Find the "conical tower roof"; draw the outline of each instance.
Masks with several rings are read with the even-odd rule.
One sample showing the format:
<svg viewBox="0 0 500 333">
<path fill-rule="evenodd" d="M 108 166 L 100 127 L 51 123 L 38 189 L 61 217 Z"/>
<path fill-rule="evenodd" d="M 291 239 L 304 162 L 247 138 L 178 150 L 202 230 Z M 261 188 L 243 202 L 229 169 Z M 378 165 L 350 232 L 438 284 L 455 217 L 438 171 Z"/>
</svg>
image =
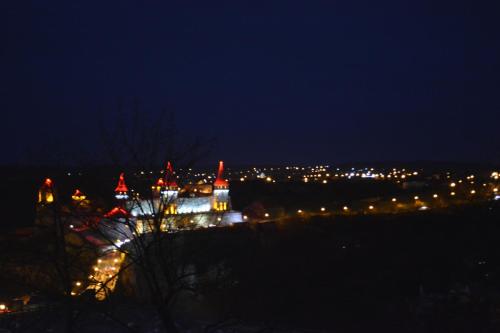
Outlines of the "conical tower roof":
<svg viewBox="0 0 500 333">
<path fill-rule="evenodd" d="M 218 170 L 217 177 L 214 183 L 214 186 L 220 188 L 226 188 L 228 187 L 228 183 L 223 177 L 224 166 L 223 161 L 219 161 L 219 165 Z"/>
<path fill-rule="evenodd" d="M 117 185 L 115 189 L 115 192 L 128 192 L 128 189 L 126 185 L 124 177 L 124 173 L 122 172 L 119 177 L 119 180 Z"/>
<path fill-rule="evenodd" d="M 168 161 L 166 169 L 165 178 L 165 186 L 168 188 L 178 188 L 178 186 L 176 182 L 176 179 L 172 165 L 170 161 Z"/>
</svg>

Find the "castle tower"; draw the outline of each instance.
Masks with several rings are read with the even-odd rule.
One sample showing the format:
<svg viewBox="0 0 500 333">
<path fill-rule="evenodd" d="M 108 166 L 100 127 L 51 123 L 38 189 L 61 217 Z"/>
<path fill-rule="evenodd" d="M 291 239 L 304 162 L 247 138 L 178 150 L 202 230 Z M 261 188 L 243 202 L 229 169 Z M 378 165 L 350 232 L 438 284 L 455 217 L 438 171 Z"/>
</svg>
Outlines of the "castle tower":
<svg viewBox="0 0 500 333">
<path fill-rule="evenodd" d="M 213 209 L 216 211 L 226 211 L 230 209 L 229 192 L 229 185 L 227 181 L 223 178 L 223 174 L 224 168 L 223 161 L 220 161 L 218 170 L 217 177 L 213 185 L 214 186 L 213 193 L 214 194 Z"/>
<path fill-rule="evenodd" d="M 156 198 L 160 197 L 161 194 L 165 187 L 165 182 L 163 178 L 164 177 L 162 177 L 158 179 L 155 185 L 152 185 L 152 187 L 153 197 Z"/>
<path fill-rule="evenodd" d="M 38 198 L 36 206 L 36 215 L 35 224 L 40 225 L 52 225 L 54 222 L 54 203 L 56 198 L 55 193 L 54 185 L 51 179 L 47 178 L 43 183 L 39 189 L 38 194 Z"/>
<path fill-rule="evenodd" d="M 85 200 L 86 199 L 86 195 L 78 189 L 77 188 L 71 197 L 73 201 L 77 202 L 81 202 Z"/>
<path fill-rule="evenodd" d="M 126 185 L 124 177 L 124 173 L 120 173 L 119 180 L 117 185 L 115 189 L 115 197 L 119 202 L 124 204 L 127 199 L 129 198 L 128 193 L 128 189 Z"/>
<path fill-rule="evenodd" d="M 38 192 L 38 204 L 42 204 L 42 205 L 54 203 L 54 194 L 53 183 L 51 179 L 47 178 L 44 182 L 40 188 Z"/>
<path fill-rule="evenodd" d="M 177 214 L 177 197 L 178 199 L 179 188 L 176 182 L 176 177 L 170 160 L 167 164 L 164 180 L 163 184 L 164 184 L 163 188 L 161 192 L 162 198 L 164 201 L 166 208 L 166 214 Z"/>
</svg>

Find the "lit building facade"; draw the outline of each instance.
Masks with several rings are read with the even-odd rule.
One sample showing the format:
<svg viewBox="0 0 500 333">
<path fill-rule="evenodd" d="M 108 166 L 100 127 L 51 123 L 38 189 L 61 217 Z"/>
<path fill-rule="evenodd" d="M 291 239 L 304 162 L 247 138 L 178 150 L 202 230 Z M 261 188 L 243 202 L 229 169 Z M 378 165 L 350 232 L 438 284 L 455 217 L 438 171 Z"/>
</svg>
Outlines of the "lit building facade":
<svg viewBox="0 0 500 333">
<path fill-rule="evenodd" d="M 168 163 L 164 177 L 160 178 L 155 185 L 152 186 L 153 194 L 153 199 L 139 200 L 141 199 L 128 200 L 125 206 L 126 210 L 130 212 L 131 218 L 137 219 L 138 225 L 145 218 L 162 210 L 165 217 L 173 222 L 188 219 L 189 223 L 205 227 L 217 225 L 224 225 L 243 222 L 243 217 L 241 212 L 233 211 L 229 194 L 229 183 L 223 178 L 224 164 L 220 160 L 217 175 L 217 177 L 211 186 L 207 186 L 206 184 L 185 186 L 184 189 L 178 186 L 172 164 Z"/>
</svg>

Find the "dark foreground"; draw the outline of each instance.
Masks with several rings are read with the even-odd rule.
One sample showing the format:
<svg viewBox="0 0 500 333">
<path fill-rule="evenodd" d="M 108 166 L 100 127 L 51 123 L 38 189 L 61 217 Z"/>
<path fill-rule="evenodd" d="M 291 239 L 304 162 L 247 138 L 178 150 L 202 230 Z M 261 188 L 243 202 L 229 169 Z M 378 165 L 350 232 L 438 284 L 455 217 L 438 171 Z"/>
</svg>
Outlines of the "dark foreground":
<svg viewBox="0 0 500 333">
<path fill-rule="evenodd" d="M 402 215 L 326 217 L 321 216 L 270 223 L 252 224 L 192 232 L 185 238 L 194 244 L 208 243 L 200 264 L 222 264 L 230 277 L 225 284 L 198 294 L 188 294 L 179 302 L 177 322 L 180 331 L 259 332 L 308 332 L 495 332 L 500 330 L 500 211 L 497 203 L 490 203 L 439 211 Z M 129 295 L 123 284 L 108 301 L 101 303 L 82 297 L 75 298 L 77 316 L 75 322 L 76 332 L 154 332 L 161 326 L 148 305 Z M 0 326 L 15 332 L 61 332 L 64 326 L 59 314 L 61 309 L 56 300 L 32 311 L 0 316 Z M 9 289 L 8 282 L 2 282 L 2 288 Z"/>
</svg>

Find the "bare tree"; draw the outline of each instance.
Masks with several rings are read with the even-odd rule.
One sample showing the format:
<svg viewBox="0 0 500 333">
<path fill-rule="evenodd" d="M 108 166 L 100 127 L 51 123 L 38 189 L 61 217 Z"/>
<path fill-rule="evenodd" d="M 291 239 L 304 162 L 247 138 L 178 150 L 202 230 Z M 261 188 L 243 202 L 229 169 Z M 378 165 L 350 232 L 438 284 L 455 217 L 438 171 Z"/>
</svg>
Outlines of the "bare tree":
<svg viewBox="0 0 500 333">
<path fill-rule="evenodd" d="M 172 208 L 177 197 L 177 176 L 169 166 L 158 183 L 152 172 L 159 165 L 166 165 L 169 160 L 183 165 L 185 171 L 208 153 L 209 142 L 196 138 L 189 140 L 178 140 L 175 120 L 173 114 L 160 113 L 156 120 L 140 114 L 137 103 L 130 114 L 123 112 L 113 127 L 105 127 L 103 136 L 109 156 L 113 159 L 115 164 L 136 172 L 135 184 L 139 191 L 122 193 L 117 186 L 118 201 L 127 201 L 118 204 L 94 229 L 110 243 L 107 255 L 114 262 L 121 262 L 121 265 L 113 265 L 112 272 L 108 271 L 94 279 L 96 293 L 103 298 L 109 295 L 110 287 L 114 287 L 117 278 L 127 276 L 135 281 L 131 284 L 136 295 L 141 295 L 153 305 L 167 332 L 177 332 L 174 311 L 180 296 L 187 293 L 194 295 L 199 292 L 201 286 L 220 281 L 225 274 L 223 267 L 217 265 L 201 268 L 195 265 L 196 258 L 200 258 L 209 251 L 208 242 L 192 243 L 181 229 L 188 230 L 196 228 L 189 215 L 175 215 Z M 129 214 L 133 208 L 136 216 Z M 101 270 L 96 267 L 96 274 Z"/>
</svg>

